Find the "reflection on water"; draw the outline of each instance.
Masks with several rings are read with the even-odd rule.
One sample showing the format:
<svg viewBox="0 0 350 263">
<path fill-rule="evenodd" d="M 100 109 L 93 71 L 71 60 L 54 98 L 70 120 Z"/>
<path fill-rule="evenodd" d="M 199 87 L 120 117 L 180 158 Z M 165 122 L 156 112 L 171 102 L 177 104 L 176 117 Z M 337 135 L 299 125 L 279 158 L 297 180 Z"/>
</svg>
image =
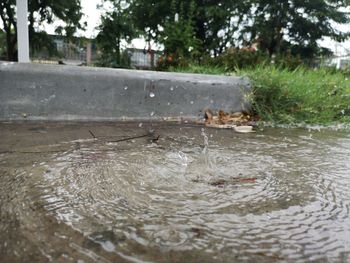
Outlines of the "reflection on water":
<svg viewBox="0 0 350 263">
<path fill-rule="evenodd" d="M 267 262 L 284 260 L 296 262 L 315 261 L 333 261 L 348 262 L 350 258 L 350 221 L 349 216 L 350 194 L 350 176 L 349 172 L 350 137 L 348 132 L 273 129 L 252 134 L 235 134 L 230 131 L 203 130 L 199 127 L 155 127 L 155 132 L 161 137 L 156 141 L 146 137 L 114 143 L 106 136 L 130 136 L 132 132 L 142 134 L 145 128 L 136 124 L 131 127 L 102 125 L 94 127 L 61 127 L 59 136 L 50 126 L 44 138 L 31 145 L 26 141 L 44 135 L 24 126 L 13 127 L 4 125 L 5 142 L 1 144 L 0 219 L 0 257 L 13 260 L 27 257 L 44 262 L 48 259 L 56 261 L 113 262 L 205 262 L 260 261 Z M 99 130 L 98 140 L 80 136 L 86 129 Z"/>
</svg>

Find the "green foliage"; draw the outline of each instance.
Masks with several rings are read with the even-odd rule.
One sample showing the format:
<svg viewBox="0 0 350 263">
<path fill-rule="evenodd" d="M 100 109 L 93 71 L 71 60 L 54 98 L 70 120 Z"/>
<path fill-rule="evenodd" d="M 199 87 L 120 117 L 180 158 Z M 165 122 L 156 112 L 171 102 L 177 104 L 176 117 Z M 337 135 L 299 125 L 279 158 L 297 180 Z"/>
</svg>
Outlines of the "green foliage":
<svg viewBox="0 0 350 263">
<path fill-rule="evenodd" d="M 331 73 L 324 69 L 312 70 L 301 67 L 294 70 L 283 69 L 273 66 L 261 66 L 254 69 L 246 69 L 238 72 L 239 75 L 247 75 L 253 82 L 253 88 L 254 92 L 253 101 L 253 108 L 256 114 L 266 121 L 271 121 L 279 123 L 298 123 L 327 124 L 339 122 L 346 122 L 350 120 L 350 83 L 349 79 L 339 72 Z"/>
<path fill-rule="evenodd" d="M 82 30 L 83 26 L 79 23 L 82 16 L 81 9 L 80 0 L 63 0 L 59 1 L 49 0 L 28 0 L 28 12 L 30 44 L 35 45 L 31 48 L 38 48 L 40 42 L 44 47 L 49 49 L 52 44 L 45 35 L 45 32 L 37 32 L 33 29 L 36 25 L 40 25 L 44 22 L 51 24 L 58 20 L 64 22 L 65 26 L 57 29 L 57 33 L 62 33 L 71 38 L 78 27 Z M 0 1 L 0 15 L 3 25 L 4 32 L 6 33 L 6 55 L 8 60 L 17 60 L 17 54 L 16 45 L 17 41 L 16 30 L 16 0 L 7 0 L 3 1 Z"/>
<path fill-rule="evenodd" d="M 172 12 L 170 18 L 165 22 L 164 29 L 160 36 L 160 41 L 164 46 L 164 50 L 166 54 L 173 54 L 177 56 L 190 56 L 192 52 L 197 50 L 199 43 L 195 36 L 192 19 L 194 14 L 195 6 L 194 1 L 190 1 L 189 7 L 187 12 L 185 13 L 185 8 L 183 3 L 178 4 L 178 0 L 172 0 Z M 177 19 L 177 21 L 174 20 Z"/>
<path fill-rule="evenodd" d="M 114 7 L 112 11 L 106 13 L 101 17 L 102 21 L 98 28 L 100 31 L 96 39 L 99 48 L 101 52 L 97 65 L 102 66 L 109 67 L 113 67 L 130 68 L 130 59 L 127 52 L 122 52 L 121 44 L 123 40 L 129 43 L 133 38 L 137 36 L 137 32 L 134 27 L 129 14 L 129 10 L 127 8 L 129 4 L 128 1 L 117 0 L 112 2 Z"/>
<path fill-rule="evenodd" d="M 346 39 L 349 35 L 336 30 L 333 25 L 336 23 L 345 25 L 350 21 L 349 14 L 345 11 L 349 0 L 317 0 L 311 1 L 289 0 L 249 0 L 245 1 L 213 0 L 195 0 L 191 1 L 177 0 L 175 5 L 182 8 L 182 17 L 192 20 L 192 25 L 195 38 L 199 40 L 198 50 L 201 56 L 209 54 L 217 56 L 223 53 L 228 46 L 235 47 L 248 47 L 255 43 L 259 43 L 259 49 L 270 56 L 290 53 L 292 57 L 311 58 L 324 53 L 324 49 L 320 48 L 317 41 L 327 36 L 338 41 Z M 168 24 L 173 18 L 173 10 L 169 6 L 169 1 L 161 0 L 134 0 L 130 8 L 136 27 L 141 30 L 148 40 L 153 38 L 156 42 L 165 37 L 162 29 L 168 26 L 167 34 L 172 34 L 166 44 L 175 46 L 180 40 L 180 45 L 190 45 L 182 39 L 190 39 L 185 30 L 185 36 L 179 36 L 178 26 L 174 28 Z M 193 12 L 191 8 L 192 3 L 196 7 Z M 187 28 L 182 25 L 182 29 Z"/>
<path fill-rule="evenodd" d="M 57 50 L 55 43 L 53 42 L 51 37 L 45 32 L 41 31 L 42 32 L 32 32 L 31 39 L 30 37 L 31 45 L 31 56 L 35 56 L 39 53 L 47 54 L 48 57 L 60 57 L 60 55 L 58 51 Z"/>
<path fill-rule="evenodd" d="M 185 65 L 187 60 L 195 59 L 196 55 L 198 56 L 198 49 L 200 42 L 195 36 L 193 25 L 193 14 L 196 7 L 195 6 L 194 1 L 190 1 L 187 11 L 185 13 L 185 7 L 183 3 L 179 4 L 177 0 L 173 0 L 171 6 L 171 15 L 165 23 L 164 28 L 160 35 L 159 39 L 160 43 L 164 45 L 164 56 L 158 61 L 157 66 L 158 69 L 165 69 L 170 66 L 174 66 Z"/>
<path fill-rule="evenodd" d="M 311 57 L 320 52 L 317 41 L 325 37 L 329 37 L 336 40 L 341 41 L 347 38 L 349 34 L 340 32 L 334 28 L 334 23 L 347 24 L 350 20 L 348 12 L 342 10 L 348 6 L 348 0 L 315 0 L 311 1 L 289 0 L 247 0 L 246 3 L 251 6 L 246 16 L 249 25 L 244 27 L 239 37 L 248 43 L 259 42 L 261 48 L 268 51 L 270 55 L 284 53 L 289 49 L 297 49 L 299 55 L 303 55 L 303 57 Z"/>
<path fill-rule="evenodd" d="M 225 69 L 229 71 L 234 71 L 237 69 L 241 69 L 247 67 L 252 67 L 266 62 L 269 60 L 269 56 L 265 53 L 259 51 L 255 51 L 247 49 L 239 49 L 231 48 L 217 58 L 218 62 L 218 64 L 224 65 Z"/>
<path fill-rule="evenodd" d="M 161 55 L 156 64 L 156 70 L 159 71 L 172 71 L 172 68 L 179 68 L 177 67 L 183 68 L 187 68 L 189 65 L 189 60 L 184 57 L 173 55 L 169 55 L 165 54 L 166 55 Z"/>
<path fill-rule="evenodd" d="M 334 71 L 328 68 L 316 69 L 309 69 L 304 67 L 300 67 L 292 70 L 271 65 L 260 65 L 255 67 L 238 70 L 234 73 L 236 75 L 249 77 L 253 85 L 253 89 L 252 94 L 247 96 L 252 105 L 252 114 L 261 119 L 262 121 L 283 124 L 325 124 L 350 123 L 350 77 L 346 71 Z M 176 72 L 215 74 L 221 75 L 229 74 L 225 68 L 219 66 L 190 64 L 186 67 L 170 68 L 170 70 Z"/>
<path fill-rule="evenodd" d="M 4 60 L 4 59 L 6 55 L 6 48 L 5 50 L 6 45 L 6 41 L 5 37 L 6 37 L 5 33 L 0 29 L 0 60 Z"/>
<path fill-rule="evenodd" d="M 232 37 L 238 26 L 233 26 L 231 22 L 232 16 L 237 15 L 243 17 L 242 6 L 246 5 L 240 1 L 220 0 L 221 1 L 213 0 L 178 0 L 174 1 L 162 0 L 135 0 L 131 2 L 130 11 L 134 19 L 135 26 L 143 33 L 147 40 L 153 40 L 157 42 L 164 37 L 163 29 L 168 28 L 168 32 L 172 31 L 171 27 L 169 23 L 174 20 L 174 13 L 178 12 L 181 21 L 175 28 L 180 28 L 185 29 L 185 37 L 181 36 L 181 44 L 193 41 L 191 37 L 193 32 L 198 45 L 198 50 L 202 55 L 212 52 L 216 55 L 224 51 L 225 47 L 232 39 Z M 172 40 L 176 40 L 177 31 L 173 35 Z M 188 49 L 193 43 L 189 43 L 187 46 Z"/>
<path fill-rule="evenodd" d="M 223 75 L 227 74 L 225 68 L 218 66 L 213 65 L 209 66 L 205 66 L 197 64 L 189 64 L 185 66 L 174 67 L 170 67 L 169 70 L 170 71 L 174 72 L 191 73 L 203 74 L 218 75 Z"/>
</svg>

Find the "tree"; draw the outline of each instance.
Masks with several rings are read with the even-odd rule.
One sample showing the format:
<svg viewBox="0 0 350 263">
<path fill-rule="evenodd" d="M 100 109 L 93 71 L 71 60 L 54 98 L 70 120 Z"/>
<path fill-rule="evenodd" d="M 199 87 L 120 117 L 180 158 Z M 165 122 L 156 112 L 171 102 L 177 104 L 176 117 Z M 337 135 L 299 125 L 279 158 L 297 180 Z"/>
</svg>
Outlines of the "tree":
<svg viewBox="0 0 350 263">
<path fill-rule="evenodd" d="M 194 18 L 196 36 L 202 43 L 202 52 L 209 53 L 215 56 L 220 54 L 230 45 L 236 45 L 233 41 L 235 32 L 237 31 L 240 23 L 249 8 L 245 1 L 219 0 L 195 0 L 197 8 Z M 236 23 L 232 22 L 236 19 Z"/>
<path fill-rule="evenodd" d="M 65 26 L 57 28 L 57 33 L 63 33 L 70 38 L 78 28 L 82 29 L 83 27 L 79 22 L 82 16 L 81 9 L 80 0 L 62 0 L 58 1 L 52 0 L 28 0 L 28 9 L 29 31 L 30 43 L 37 43 L 47 36 L 45 32 L 39 32 L 35 31 L 35 27 L 43 23 L 52 24 L 54 21 L 59 20 L 65 23 Z M 6 36 L 6 47 L 7 59 L 11 61 L 17 61 L 17 51 L 16 47 L 17 41 L 16 4 L 16 0 L 0 0 L 0 16 L 2 20 L 4 29 Z M 40 41 L 44 44 L 52 44 L 47 41 Z"/>
<path fill-rule="evenodd" d="M 99 48 L 102 53 L 99 61 L 99 65 L 103 66 L 120 67 L 127 67 L 128 62 L 128 58 L 122 55 L 121 48 L 121 44 L 123 40 L 129 43 L 133 38 L 137 36 L 137 32 L 134 27 L 132 21 L 130 17 L 129 9 L 129 2 L 126 0 L 116 0 L 110 1 L 113 5 L 112 11 L 106 12 L 101 18 L 102 22 L 98 27 L 100 31 L 97 37 L 97 44 Z"/>
<path fill-rule="evenodd" d="M 304 56 L 313 56 L 319 49 L 317 41 L 326 36 L 338 41 L 344 41 L 350 34 L 340 32 L 334 28 L 334 23 L 345 24 L 350 22 L 349 13 L 341 10 L 348 6 L 348 0 L 312 0 L 307 1 L 295 0 L 248 0 L 247 3 L 250 7 L 246 19 L 246 26 L 241 28 L 240 39 L 249 44 L 259 42 L 260 48 L 267 51 L 271 57 L 273 55 L 278 55 L 289 50 L 304 54 Z"/>
<path fill-rule="evenodd" d="M 1 28 L 0 30 L 0 60 L 3 60 L 4 59 L 5 51 L 6 42 L 5 39 L 5 34 L 2 30 Z"/>
<path fill-rule="evenodd" d="M 131 10 L 135 25 L 144 35 L 147 40 L 153 40 L 160 43 L 160 38 L 164 38 L 164 34 L 163 30 L 174 20 L 174 6 L 177 13 L 181 13 L 179 26 L 183 23 L 189 24 L 189 19 L 191 19 L 191 26 L 193 30 L 195 38 L 200 41 L 199 51 L 202 53 L 212 53 L 215 55 L 221 54 L 231 40 L 234 32 L 238 26 L 231 23 L 231 18 L 236 15 L 239 19 L 244 16 L 242 10 L 247 9 L 246 5 L 243 1 L 219 0 L 192 0 L 194 1 L 182 0 L 172 1 L 172 8 L 169 8 L 169 1 L 165 0 L 135 0 L 131 3 L 130 10 Z M 193 11 L 193 5 L 195 8 Z"/>
<path fill-rule="evenodd" d="M 176 0 L 172 0 L 171 5 L 171 15 L 164 24 L 164 30 L 160 33 L 160 37 L 159 42 L 164 45 L 164 53 L 174 55 L 177 57 L 185 57 L 190 58 L 192 54 L 196 52 L 201 42 L 196 38 L 194 29 L 193 24 L 193 17 L 195 9 L 196 8 L 193 0 L 189 2 L 188 10 L 185 11 L 185 7 L 182 2 L 179 6 Z"/>
</svg>

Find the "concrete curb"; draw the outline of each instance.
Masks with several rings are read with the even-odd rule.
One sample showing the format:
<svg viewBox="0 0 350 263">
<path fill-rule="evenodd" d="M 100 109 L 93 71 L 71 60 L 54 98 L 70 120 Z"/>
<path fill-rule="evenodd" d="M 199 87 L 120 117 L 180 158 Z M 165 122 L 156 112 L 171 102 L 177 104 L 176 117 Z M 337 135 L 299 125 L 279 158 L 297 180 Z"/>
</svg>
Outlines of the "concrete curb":
<svg viewBox="0 0 350 263">
<path fill-rule="evenodd" d="M 204 110 L 209 108 L 216 112 L 221 109 L 227 112 L 235 112 L 249 109 L 249 103 L 245 99 L 251 90 L 250 84 L 247 78 L 222 76 L 141 71 L 59 65 L 24 64 L 8 62 L 0 62 L 0 120 L 4 121 L 25 119 L 32 120 L 81 121 L 160 120 L 197 120 L 203 118 Z"/>
</svg>

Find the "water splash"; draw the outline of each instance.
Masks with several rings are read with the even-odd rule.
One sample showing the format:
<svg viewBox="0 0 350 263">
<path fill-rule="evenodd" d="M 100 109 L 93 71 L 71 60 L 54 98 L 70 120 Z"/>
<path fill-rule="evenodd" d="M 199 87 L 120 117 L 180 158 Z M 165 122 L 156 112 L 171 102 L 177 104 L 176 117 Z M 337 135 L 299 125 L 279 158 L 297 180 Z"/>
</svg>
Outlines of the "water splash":
<svg viewBox="0 0 350 263">
<path fill-rule="evenodd" d="M 206 136 L 205 130 L 203 127 L 201 130 L 201 135 L 203 138 L 204 142 L 204 146 L 203 153 L 207 153 L 209 144 L 209 140 L 207 134 Z"/>
<path fill-rule="evenodd" d="M 188 165 L 188 158 L 186 154 L 184 152 L 180 151 L 179 150 L 178 155 L 181 161 L 181 165 L 186 166 Z"/>
</svg>

